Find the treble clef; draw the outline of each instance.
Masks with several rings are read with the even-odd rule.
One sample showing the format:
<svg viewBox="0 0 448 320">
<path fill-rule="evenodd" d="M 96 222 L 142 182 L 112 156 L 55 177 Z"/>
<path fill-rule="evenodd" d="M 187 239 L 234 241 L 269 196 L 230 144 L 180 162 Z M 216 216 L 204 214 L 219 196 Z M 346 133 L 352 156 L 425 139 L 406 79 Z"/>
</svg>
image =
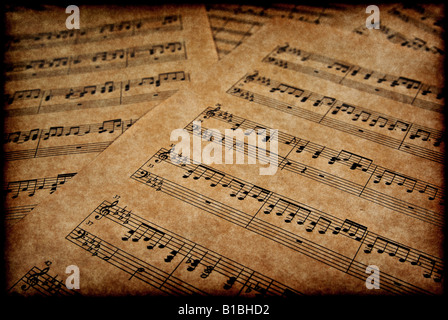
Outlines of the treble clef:
<svg viewBox="0 0 448 320">
<path fill-rule="evenodd" d="M 287 43 L 285 43 L 285 45 L 278 48 L 277 51 L 278 54 L 286 52 L 286 51 L 289 47 L 289 44 Z"/>
<path fill-rule="evenodd" d="M 170 155 L 171 151 L 172 150 L 168 151 L 161 152 L 156 156 L 159 158 L 155 160 L 156 163 L 160 163 L 159 162 L 167 160 Z M 162 148 L 161 150 L 163 150 Z"/>
<path fill-rule="evenodd" d="M 257 76 L 258 76 L 259 73 L 256 69 L 253 74 L 251 74 L 247 75 L 244 81 L 244 83 L 246 83 L 254 81 Z"/>
<path fill-rule="evenodd" d="M 110 213 L 110 209 L 118 204 L 118 200 L 114 201 L 111 205 L 106 205 L 100 209 L 100 214 L 96 215 L 95 218 L 96 220 L 100 220 L 102 217 L 106 216 Z"/>
<path fill-rule="evenodd" d="M 215 116 L 216 112 L 220 110 L 221 109 L 219 105 L 218 107 L 215 107 L 217 108 L 211 110 L 207 110 L 204 117 L 205 119 L 210 118 Z"/>
<path fill-rule="evenodd" d="M 27 278 L 26 282 L 27 284 L 22 285 L 21 288 L 23 291 L 27 291 L 30 287 L 33 287 L 39 283 L 39 277 L 47 274 L 50 268 L 48 267 L 45 268 L 39 272 L 37 272 Z"/>
</svg>

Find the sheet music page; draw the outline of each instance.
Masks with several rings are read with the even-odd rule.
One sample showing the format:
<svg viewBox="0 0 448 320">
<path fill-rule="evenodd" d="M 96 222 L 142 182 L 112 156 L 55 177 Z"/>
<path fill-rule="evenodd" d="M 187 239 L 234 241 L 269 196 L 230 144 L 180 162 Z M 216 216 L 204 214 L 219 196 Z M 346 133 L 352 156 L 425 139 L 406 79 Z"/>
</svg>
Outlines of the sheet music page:
<svg viewBox="0 0 448 320">
<path fill-rule="evenodd" d="M 65 294 L 65 267 L 75 265 L 81 270 L 80 289 L 72 291 L 83 295 L 178 295 L 283 296 L 329 294 L 380 295 L 442 294 L 444 269 L 443 255 L 444 199 L 443 163 L 444 155 L 443 94 L 443 70 L 440 58 L 430 55 L 421 58 L 421 53 L 386 41 L 380 45 L 370 37 L 354 37 L 353 32 L 326 26 L 312 27 L 306 22 L 273 20 L 211 68 L 206 78 L 191 90 L 180 91 L 149 112 L 72 179 L 70 188 L 65 188 L 37 207 L 35 212 L 11 227 L 7 241 L 7 285 L 10 292 L 33 294 L 38 289 L 49 294 Z"/>
<path fill-rule="evenodd" d="M 9 36 L 5 54 L 6 78 L 5 89 L 6 97 L 4 134 L 6 213 L 7 224 L 13 223 L 32 211 L 42 199 L 68 183 L 75 174 L 148 111 L 180 89 L 184 88 L 198 80 L 202 69 L 217 60 L 204 7 L 109 7 L 80 6 L 80 29 L 66 29 L 65 22 L 68 16 L 63 8 L 48 7 L 42 11 L 33 10 L 13 11 L 8 13 L 7 18 Z"/>
<path fill-rule="evenodd" d="M 275 18 L 282 18 L 293 21 L 302 21 L 315 26 L 323 25 L 350 30 L 360 36 L 375 38 L 379 43 L 386 41 L 392 42 L 397 46 L 403 46 L 411 50 L 424 52 L 423 56 L 428 55 L 436 55 L 442 59 L 445 54 L 442 33 L 442 10 L 441 6 L 425 5 L 412 7 L 396 4 L 382 4 L 378 6 L 380 10 L 380 32 L 372 33 L 365 27 L 365 21 L 368 16 L 366 12 L 366 5 L 352 5 L 334 4 L 323 7 L 312 7 L 303 5 L 285 4 L 274 4 L 264 7 L 260 6 L 217 4 L 207 6 L 207 12 L 217 51 L 221 59 L 260 29 L 262 25 Z"/>
</svg>

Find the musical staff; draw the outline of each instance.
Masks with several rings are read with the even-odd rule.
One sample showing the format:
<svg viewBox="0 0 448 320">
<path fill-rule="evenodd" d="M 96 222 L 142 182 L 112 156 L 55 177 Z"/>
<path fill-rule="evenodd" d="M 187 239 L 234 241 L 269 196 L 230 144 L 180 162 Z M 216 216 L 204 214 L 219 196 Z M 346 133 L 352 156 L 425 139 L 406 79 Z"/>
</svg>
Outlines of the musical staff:
<svg viewBox="0 0 448 320">
<path fill-rule="evenodd" d="M 52 157 L 72 154 L 93 153 L 97 153 L 103 151 L 114 140 L 76 144 L 66 144 L 58 146 L 45 146 L 46 143 L 59 138 L 74 137 L 80 137 L 94 134 L 101 137 L 104 133 L 108 135 L 115 133 L 119 135 L 128 129 L 136 120 L 131 119 L 129 120 L 113 119 L 115 120 L 106 120 L 101 123 L 91 124 L 85 124 L 73 126 L 62 126 L 52 127 L 45 129 L 35 129 L 28 131 L 21 131 L 10 133 L 5 133 L 4 146 L 11 146 L 12 149 L 22 145 L 27 146 L 35 145 L 35 147 L 19 150 L 15 150 L 9 151 L 7 148 L 4 154 L 6 161 L 11 161 L 45 157 Z"/>
<path fill-rule="evenodd" d="M 394 149 L 422 158 L 443 164 L 444 154 L 442 147 L 444 133 L 438 130 L 426 127 L 371 110 L 366 108 L 352 105 L 331 97 L 326 97 L 321 94 L 302 89 L 260 76 L 257 71 L 252 75 L 248 75 L 231 87 L 227 92 L 228 94 L 290 114 L 376 143 Z M 297 104 L 288 103 L 277 99 L 279 95 L 293 95 L 280 87 L 281 86 L 294 90 L 294 98 L 297 98 Z M 256 88 L 254 90 L 266 92 L 270 96 L 244 89 L 249 83 Z M 424 132 L 428 135 L 426 136 L 419 133 Z"/>
<path fill-rule="evenodd" d="M 6 41 L 3 150 L 6 170 L 3 184 L 4 218 L 8 233 L 6 287 L 8 295 L 34 296 L 103 295 L 288 297 L 306 295 L 406 295 L 429 296 L 444 294 L 445 274 L 443 247 L 445 184 L 442 175 L 445 157 L 444 89 L 440 67 L 446 52 L 441 40 L 443 6 L 427 4 L 419 6 L 381 5 L 381 28 L 368 32 L 363 22 L 377 24 L 378 15 L 366 12 L 366 6 L 334 5 L 324 7 L 284 4 L 264 6 L 215 4 L 207 6 L 101 8 L 84 7 L 80 17 L 89 17 L 87 29 L 51 28 L 49 18 L 63 13 L 60 8 L 40 7 L 42 12 L 12 8 L 5 13 L 9 31 Z M 64 283 L 73 264 L 81 271 L 80 290 L 69 290 Z M 41 22 L 49 28 L 38 29 Z"/>
<path fill-rule="evenodd" d="M 305 51 L 299 48 L 290 47 L 288 44 L 276 48 L 263 59 L 263 62 L 285 69 L 292 70 L 339 84 L 358 90 L 381 96 L 396 101 L 432 111 L 443 113 L 443 100 L 444 96 L 443 89 L 411 79 L 405 77 L 386 74 L 325 56 Z"/>
<path fill-rule="evenodd" d="M 417 184 L 417 180 L 397 173 L 392 172 L 377 166 L 372 166 L 370 159 L 364 158 L 345 151 L 337 153 L 329 153 L 333 156 L 326 155 L 331 160 L 327 163 L 330 165 L 337 161 L 346 161 L 351 170 L 359 169 L 366 174 L 364 185 L 357 182 L 351 181 L 287 157 L 294 151 L 295 154 L 305 149 L 301 147 L 296 147 L 297 143 L 291 147 L 290 151 L 286 152 L 286 156 L 278 154 L 278 167 L 282 170 L 288 171 L 327 185 L 342 191 L 377 204 L 394 211 L 431 224 L 438 227 L 442 227 L 444 220 L 443 215 L 436 211 L 422 207 L 417 197 L 410 201 L 397 198 L 390 186 L 392 182 L 398 186 L 403 187 L 403 195 L 413 192 Z M 223 148 L 232 149 L 250 157 L 257 158 L 261 161 L 269 162 L 267 156 L 261 156 L 257 151 L 257 147 L 246 143 L 234 144 L 225 136 L 222 141 L 212 141 L 221 144 Z M 434 200 L 440 188 L 426 183 L 422 181 L 418 185 L 418 190 L 420 194 L 426 195 L 426 199 L 430 201 Z M 201 132 L 194 129 L 191 123 L 184 128 L 194 135 L 202 137 L 207 128 L 201 126 Z M 389 180 L 384 179 L 384 185 L 390 188 L 381 187 L 379 191 L 377 187 L 386 171 L 389 175 Z M 312 158 L 318 158 L 322 153 L 323 148 L 313 153 Z M 444 204 L 444 199 L 443 190 L 440 193 L 441 206 Z M 203 114 L 210 116 L 210 110 L 206 110 Z M 288 139 L 287 142 L 292 140 Z M 352 161 L 349 160 L 353 157 Z"/>
<path fill-rule="evenodd" d="M 399 257 L 399 262 L 404 262 L 409 261 L 412 265 L 416 265 L 433 268 L 438 260 L 437 273 L 439 275 L 434 277 L 434 281 L 441 282 L 440 276 L 443 268 L 443 264 L 441 260 L 433 257 L 430 258 L 425 254 L 371 232 L 367 232 L 367 227 L 347 219 L 343 220 L 299 202 L 253 184 L 205 165 L 180 165 L 174 160 L 164 159 L 164 161 L 190 173 L 181 177 L 186 178 L 193 176 L 193 180 L 198 180 L 203 177 L 212 188 L 218 185 L 231 190 L 229 195 L 239 200 L 243 200 L 253 198 L 262 203 L 261 208 L 256 212 L 262 212 L 267 215 L 274 214 L 284 220 L 284 222 L 289 224 L 293 221 L 299 225 L 306 226 L 306 232 L 313 232 L 316 228 L 319 234 L 323 234 L 332 229 L 332 234 L 337 235 L 341 233 L 355 241 L 363 241 L 369 249 L 365 249 L 365 253 L 371 253 L 372 248 L 382 248 L 377 242 L 380 237 L 384 245 L 395 248 L 395 252 L 389 252 L 389 256 L 394 257 Z M 429 265 L 416 263 L 420 256 L 425 256 L 429 259 L 435 262 Z M 388 250 L 377 249 L 379 254 L 383 253 Z M 154 157 L 158 157 L 164 150 L 160 150 Z M 406 255 L 398 253 L 400 248 Z M 142 174 L 140 173 L 146 170 L 141 169 L 137 176 Z"/>
<path fill-rule="evenodd" d="M 122 133 L 128 129 L 136 120 L 132 119 L 128 120 L 115 119 L 113 120 L 107 120 L 100 123 L 88 124 L 84 124 L 73 126 L 56 126 L 45 129 L 35 129 L 27 131 L 19 131 L 11 133 L 5 133 L 4 144 L 14 144 L 21 145 L 28 142 L 38 141 L 41 137 L 43 140 L 47 140 L 60 137 L 66 137 L 70 136 L 77 137 L 84 136 L 89 134 L 113 133 L 115 132 Z"/>
<path fill-rule="evenodd" d="M 435 55 L 444 56 L 445 52 L 441 49 L 435 46 L 430 45 L 424 40 L 417 37 L 408 37 L 388 27 L 384 24 L 381 24 L 379 30 L 385 35 L 387 40 L 397 45 L 398 46 L 433 54 Z M 354 33 L 364 36 L 369 36 L 368 30 L 365 25 L 361 25 L 353 30 Z"/>
<path fill-rule="evenodd" d="M 254 214 L 250 214 L 232 207 L 207 196 L 182 186 L 167 179 L 149 172 L 144 168 L 150 160 L 133 174 L 130 178 L 154 188 L 153 183 L 155 179 L 163 182 L 157 191 L 162 192 L 194 206 L 204 211 L 214 215 L 254 232 L 294 250 L 364 281 L 365 265 L 355 259 L 360 250 L 356 251 L 355 257 L 348 257 L 321 246 L 316 243 L 305 238 L 307 233 L 312 233 L 314 229 L 319 230 L 319 234 L 327 236 L 343 234 L 354 240 L 354 247 L 362 246 L 364 242 L 369 243 L 376 237 L 372 232 L 367 239 L 368 232 L 364 231 L 364 235 L 358 233 L 359 228 L 354 232 L 348 225 L 349 221 L 339 221 L 331 233 L 317 221 L 307 217 L 308 221 L 312 222 L 303 235 L 299 237 L 296 232 L 291 232 L 265 221 L 265 217 L 260 216 L 263 207 L 268 208 L 276 203 L 276 194 L 272 193 L 268 200 L 262 202 L 262 207 Z M 390 275 L 382 271 L 382 282 L 381 289 L 395 293 L 420 294 L 431 294 L 429 292 Z M 441 265 L 439 258 L 438 276 L 433 278 L 436 283 L 440 281 Z M 427 264 L 410 264 L 422 267 L 427 275 Z M 278 210 L 283 210 L 283 214 L 275 214 L 279 216 L 285 215 L 288 209 L 284 206 Z M 308 211 L 304 210 L 300 215 L 302 219 L 307 216 Z M 283 197 L 281 198 L 294 205 L 294 201 Z M 325 215 L 326 224 L 332 221 Z M 416 251 L 412 256 L 414 257 L 422 254 Z M 265 211 L 265 216 L 270 216 L 269 209 Z M 289 213 L 294 212 L 294 207 L 290 206 Z M 351 226 L 356 229 L 356 222 Z"/>
<path fill-rule="evenodd" d="M 69 155 L 77 154 L 94 153 L 99 153 L 105 150 L 113 141 L 104 141 L 106 142 L 101 142 L 80 144 L 68 145 L 53 147 L 49 147 L 45 148 L 41 147 L 37 147 L 36 149 L 23 150 L 19 151 L 13 151 L 6 153 L 5 158 L 6 161 L 11 161 L 28 159 L 44 157 L 51 157 Z"/>
<path fill-rule="evenodd" d="M 236 48 L 248 38 L 258 31 L 261 27 L 270 20 L 277 17 L 302 21 L 314 24 L 318 24 L 322 22 L 322 18 L 330 18 L 333 16 L 323 10 L 319 9 L 315 11 L 295 5 L 291 6 L 280 4 L 273 4 L 268 7 L 247 6 L 235 5 L 233 6 L 216 4 L 207 6 L 208 16 L 219 58 L 221 59 Z"/>
<path fill-rule="evenodd" d="M 33 204 L 31 205 L 10 206 L 9 206 L 4 210 L 5 214 L 4 218 L 6 222 L 7 221 L 9 220 L 11 221 L 15 220 L 19 220 L 23 218 L 34 209 L 37 205 L 38 204 Z"/>
<path fill-rule="evenodd" d="M 165 100 L 177 91 L 177 89 L 172 89 L 158 90 L 168 84 L 175 83 L 178 85 L 185 81 L 190 81 L 190 75 L 182 71 L 172 71 L 174 72 L 161 73 L 157 75 L 120 81 L 107 81 L 103 83 L 92 84 L 85 86 L 51 89 L 37 89 L 16 91 L 6 97 L 6 105 L 3 112 L 6 117 L 10 117 L 77 110 L 83 110 L 95 108 L 103 108 L 155 100 Z"/>
<path fill-rule="evenodd" d="M 415 6 L 412 8 L 406 8 L 409 9 L 413 9 L 414 13 L 408 14 L 404 12 L 405 7 L 404 6 L 401 8 L 396 6 L 388 10 L 387 13 L 398 18 L 405 23 L 411 24 L 424 31 L 428 33 L 437 35 L 438 36 L 442 36 L 443 32 L 441 28 L 443 24 L 443 17 L 435 15 L 426 10 L 422 7 Z M 415 13 L 418 13 L 419 17 L 415 17 Z"/>
<path fill-rule="evenodd" d="M 300 137 L 292 135 L 278 130 L 277 136 L 278 142 L 286 146 L 290 146 L 292 151 L 299 155 L 303 152 L 312 154 L 312 158 L 320 157 L 328 160 L 329 165 L 337 164 L 347 166 L 351 170 L 357 170 L 366 174 L 367 180 L 375 176 L 373 183 L 380 183 L 385 173 L 390 177 L 395 184 L 406 187 L 404 191 L 410 193 L 417 191 L 426 196 L 428 200 L 438 199 L 440 204 L 444 204 L 444 189 L 440 187 L 422 180 L 412 177 L 403 174 L 379 165 L 375 164 L 374 161 L 364 156 L 356 154 L 346 150 L 336 150 L 323 145 L 318 144 Z M 210 118 L 216 119 L 230 126 L 233 130 L 237 129 L 252 130 L 262 127 L 266 129 L 273 130 L 264 125 L 228 112 L 224 110 L 208 107 L 194 120 L 201 121 Z M 385 185 L 390 185 L 393 183 L 389 183 L 383 179 Z M 192 127 L 188 124 L 187 129 L 191 131 Z"/>
<path fill-rule="evenodd" d="M 25 193 L 27 196 L 31 197 L 35 195 L 37 191 L 44 190 L 49 190 L 50 194 L 54 193 L 58 188 L 59 186 L 63 185 L 73 177 L 77 174 L 75 173 L 69 173 L 65 174 L 59 174 L 55 177 L 48 177 L 35 179 L 31 179 L 18 181 L 13 181 L 7 182 L 4 188 L 6 196 L 10 195 L 14 199 L 19 197 L 21 193 Z"/>
<path fill-rule="evenodd" d="M 47 262 L 45 268 L 41 269 L 35 266 L 29 271 L 16 283 L 8 290 L 9 293 L 26 296 L 26 295 L 31 294 L 41 296 L 53 297 L 74 296 L 80 296 L 80 293 L 75 290 L 70 290 L 66 288 L 65 284 L 57 279 L 57 276 L 52 276 L 49 274 L 51 262 Z"/>
<path fill-rule="evenodd" d="M 36 60 L 13 62 L 5 62 L 5 77 L 6 81 L 26 80 L 73 74 L 79 74 L 132 67 L 156 63 L 175 61 L 187 60 L 187 56 L 186 47 L 184 42 L 168 42 L 164 43 L 128 48 L 116 49 L 111 51 L 88 53 L 63 57 L 51 58 Z"/>
<path fill-rule="evenodd" d="M 91 254 L 111 264 L 125 272 L 131 275 L 130 280 L 134 278 L 138 279 L 158 289 L 171 295 L 204 295 L 205 293 L 185 282 L 170 276 L 170 274 L 157 269 L 156 267 L 126 252 L 121 250 L 117 247 L 80 228 L 76 228 L 65 238 Z"/>
<path fill-rule="evenodd" d="M 214 274 L 214 282 L 217 286 L 214 292 L 240 289 L 236 293 L 240 295 L 248 294 L 254 291 L 261 296 L 283 296 L 287 293 L 297 295 L 301 293 L 270 278 L 185 238 L 159 226 L 118 205 L 118 201 L 111 202 L 103 201 L 91 214 L 65 238 L 95 256 L 132 275 L 129 280 L 136 278 L 170 295 L 189 295 L 193 294 L 206 295 L 212 293 L 201 289 L 197 285 L 193 285 L 183 280 L 185 271 L 187 275 L 191 273 L 195 274 L 202 279 L 209 279 L 210 274 Z M 161 250 L 160 256 L 164 258 L 164 267 L 157 268 L 153 265 L 96 236 L 83 228 L 93 228 L 97 223 L 106 224 L 112 223 L 111 227 L 118 226 L 120 231 L 124 229 L 125 236 L 121 238 L 122 243 L 130 240 L 133 246 L 145 246 L 149 255 L 155 255 Z M 215 276 L 219 274 L 219 281 Z M 167 256 L 162 252 L 168 252 Z"/>
<path fill-rule="evenodd" d="M 65 45 L 81 44 L 116 39 L 133 36 L 140 36 L 150 34 L 156 32 L 164 32 L 178 30 L 183 28 L 181 15 L 164 15 L 158 16 L 150 17 L 128 21 L 122 21 L 110 24 L 106 24 L 94 27 L 80 29 L 64 30 L 43 33 L 16 35 L 9 36 L 6 43 L 7 50 L 12 51 L 28 49 L 36 49 L 53 47 Z"/>
<path fill-rule="evenodd" d="M 213 39 L 214 39 L 219 57 L 221 58 L 232 51 L 258 30 L 264 23 L 247 19 L 230 16 L 223 16 L 211 13 L 209 13 L 208 16 L 213 34 Z M 232 27 L 227 26 L 232 24 Z"/>
<path fill-rule="evenodd" d="M 321 23 L 320 19 L 323 17 L 326 18 L 331 18 L 333 14 L 325 12 L 325 10 L 321 8 L 312 8 L 299 5 L 279 4 L 273 4 L 270 6 L 265 7 L 259 6 L 233 5 L 222 5 L 216 4 L 214 5 L 207 6 L 207 11 L 212 12 L 211 14 L 226 16 L 240 17 L 243 16 L 255 18 L 260 18 L 271 19 L 276 17 L 302 21 L 317 24 Z"/>
</svg>

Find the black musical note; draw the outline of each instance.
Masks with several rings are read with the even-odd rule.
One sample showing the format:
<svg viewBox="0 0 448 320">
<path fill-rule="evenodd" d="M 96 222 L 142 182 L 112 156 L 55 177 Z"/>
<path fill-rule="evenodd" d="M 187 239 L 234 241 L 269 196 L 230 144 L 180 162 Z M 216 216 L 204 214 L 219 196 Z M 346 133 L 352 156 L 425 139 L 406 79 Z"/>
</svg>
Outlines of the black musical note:
<svg viewBox="0 0 448 320">
<path fill-rule="evenodd" d="M 426 93 L 432 94 L 432 89 L 426 89 L 429 85 L 424 84 L 419 81 L 400 76 L 396 76 L 384 74 L 358 66 L 353 65 L 314 53 L 308 53 L 298 48 L 292 48 L 288 47 L 288 49 L 277 51 L 273 51 L 266 56 L 262 61 L 282 68 L 286 68 L 313 76 L 323 78 L 354 89 L 367 92 L 393 100 L 406 103 L 421 108 L 437 112 L 443 112 L 443 105 L 425 98 Z M 440 53 L 440 50 L 429 48 L 419 38 L 409 39 L 398 33 L 388 34 L 387 39 L 392 42 L 411 48 L 418 49 L 425 48 L 426 52 Z M 318 63 L 318 66 L 313 66 L 314 70 L 301 64 L 308 60 L 312 60 Z M 296 52 L 301 52 L 301 56 L 306 56 L 306 59 L 299 60 L 295 59 Z M 403 87 L 409 92 L 404 93 L 398 88 Z M 373 79 L 376 79 L 375 83 L 369 82 Z M 433 91 L 441 92 L 440 88 Z M 383 86 L 382 83 L 387 84 L 387 88 Z M 442 96 L 440 95 L 433 95 L 437 98 Z M 331 70 L 337 71 L 332 73 Z M 318 101 L 315 106 L 319 105 Z"/>
</svg>

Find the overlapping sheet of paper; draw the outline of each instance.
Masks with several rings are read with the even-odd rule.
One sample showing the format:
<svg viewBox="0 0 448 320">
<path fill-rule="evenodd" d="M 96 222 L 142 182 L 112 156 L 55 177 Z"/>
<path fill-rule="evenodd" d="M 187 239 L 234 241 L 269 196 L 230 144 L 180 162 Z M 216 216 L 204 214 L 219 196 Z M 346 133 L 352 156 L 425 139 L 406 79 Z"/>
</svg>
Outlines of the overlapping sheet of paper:
<svg viewBox="0 0 448 320">
<path fill-rule="evenodd" d="M 81 29 L 65 29 L 65 20 L 68 16 L 62 8 L 41 11 L 29 10 L 9 13 L 8 18 L 10 35 L 6 57 L 5 92 L 7 96 L 5 111 L 5 151 L 6 219 L 8 224 L 20 219 L 33 209 L 44 197 L 56 191 L 72 178 L 80 168 L 90 161 L 150 109 L 182 88 L 198 79 L 203 68 L 217 60 L 204 7 L 144 7 L 128 8 L 81 6 Z"/>
<path fill-rule="evenodd" d="M 177 93 L 149 112 L 74 177 L 69 186 L 48 199 L 9 230 L 7 242 L 7 285 L 11 292 L 31 293 L 38 287 L 49 292 L 107 295 L 145 294 L 164 295 L 210 294 L 215 295 L 375 294 L 441 294 L 443 286 L 443 190 L 444 128 L 441 116 L 444 102 L 441 90 L 443 86 L 442 61 L 438 55 L 428 53 L 423 60 L 420 51 L 388 41 L 380 42 L 375 38 L 323 25 L 312 27 L 306 22 L 276 20 L 263 27 L 215 65 L 198 85 Z M 171 132 L 183 128 L 193 147 L 201 141 L 203 149 L 221 146 L 222 151 L 245 155 L 245 164 L 210 164 L 194 161 L 199 153 L 183 151 L 176 157 L 170 153 L 178 141 L 170 141 Z M 259 175 L 266 164 L 247 164 L 258 153 L 264 159 L 275 155 L 247 142 L 227 141 L 212 133 L 213 128 L 224 134 L 224 129 L 255 131 L 268 143 L 278 137 L 277 165 L 275 175 Z M 63 274 L 68 265 L 77 265 L 81 272 L 81 290 L 67 291 L 53 276 Z M 380 270 L 380 290 L 366 289 L 367 267 L 374 265 Z"/>
<path fill-rule="evenodd" d="M 408 6 L 401 4 L 383 4 L 379 7 L 380 11 L 380 23 L 378 32 L 368 32 L 365 23 L 367 15 L 365 5 L 351 6 L 334 4 L 326 7 L 285 4 L 278 3 L 268 7 L 244 5 L 223 5 L 218 4 L 207 6 L 207 11 L 218 55 L 222 58 L 260 29 L 262 25 L 274 18 L 282 18 L 289 21 L 302 21 L 309 24 L 309 28 L 317 27 L 323 25 L 351 31 L 359 36 L 374 38 L 380 46 L 384 41 L 393 43 L 397 46 L 404 46 L 410 50 L 419 51 L 422 57 L 435 55 L 440 58 L 444 56 L 443 33 L 442 24 L 443 10 L 441 6 L 430 5 L 420 6 Z"/>
</svg>

